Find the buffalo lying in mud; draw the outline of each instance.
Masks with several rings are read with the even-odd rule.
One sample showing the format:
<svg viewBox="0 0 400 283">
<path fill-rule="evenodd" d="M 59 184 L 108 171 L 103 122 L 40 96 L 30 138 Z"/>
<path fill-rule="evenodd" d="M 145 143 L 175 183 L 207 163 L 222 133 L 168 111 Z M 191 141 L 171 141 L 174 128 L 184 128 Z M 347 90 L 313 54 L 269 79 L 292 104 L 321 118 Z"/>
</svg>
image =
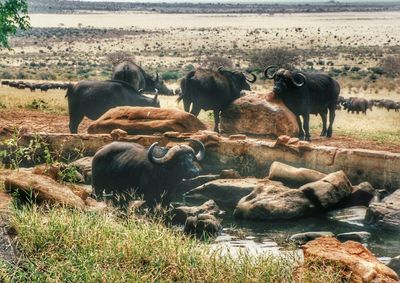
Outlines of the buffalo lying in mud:
<svg viewBox="0 0 400 283">
<path fill-rule="evenodd" d="M 250 86 L 248 82 L 253 84 L 256 80 L 256 76 L 250 73 L 251 79 L 246 77 L 244 73 L 235 71 L 235 72 L 226 70 L 220 67 L 217 71 L 206 69 L 198 69 L 187 74 L 181 81 L 181 88 L 182 92 L 178 99 L 178 102 L 183 100 L 184 110 L 198 116 L 201 109 L 206 110 L 213 110 L 215 126 L 214 127 L 214 132 L 219 132 L 220 111 L 224 110 L 231 102 L 240 97 L 242 90 L 250 90 Z M 192 106 L 191 112 L 190 109 L 191 104 Z"/>
<path fill-rule="evenodd" d="M 69 117 L 70 117 L 69 127 L 71 133 L 77 133 L 79 124 L 85 116 L 93 120 L 97 119 L 109 109 L 120 106 L 140 106 L 161 107 L 156 94 L 154 98 L 150 98 L 142 94 L 126 82 L 120 81 L 82 81 L 74 85 L 70 85 L 67 91 L 66 96 L 68 100 Z"/>
<path fill-rule="evenodd" d="M 333 124 L 335 117 L 335 112 L 340 90 L 338 82 L 327 75 L 322 73 L 307 73 L 296 71 L 292 71 L 274 66 L 269 66 L 264 71 L 264 75 L 269 79 L 274 79 L 274 87 L 273 91 L 276 96 L 281 99 L 284 103 L 296 116 L 298 125 L 300 130 L 299 137 L 302 139 L 310 140 L 309 125 L 309 118 L 310 114 L 319 114 L 322 119 L 323 128 L 320 136 L 331 137 Z M 329 125 L 327 128 L 327 115 L 329 109 Z M 303 119 L 303 126 L 301 122 L 300 115 Z M 271 69 L 274 72 L 270 73 Z"/>
<path fill-rule="evenodd" d="M 92 185 L 96 196 L 99 197 L 104 193 L 109 194 L 128 194 L 134 192 L 138 195 L 141 195 L 149 206 L 153 206 L 161 201 L 168 203 L 178 184 L 185 178 L 192 178 L 199 175 L 199 171 L 198 167 L 195 163 L 201 161 L 205 155 L 205 147 L 200 141 L 194 140 L 187 140 L 193 142 L 198 145 L 200 149 L 197 155 L 192 147 L 185 145 L 177 145 L 169 149 L 162 147 L 158 147 L 156 142 L 147 149 L 139 144 L 134 143 L 114 142 L 99 150 L 95 155 L 92 162 Z"/>
<path fill-rule="evenodd" d="M 112 78 L 114 80 L 119 80 L 124 81 L 128 83 L 138 90 L 141 90 L 145 92 L 155 92 L 157 89 L 159 94 L 173 95 L 173 91 L 167 88 L 167 87 L 162 80 L 161 81 L 157 72 L 155 78 L 149 75 L 139 66 L 129 61 L 125 61 L 120 63 L 115 67 L 114 72 Z"/>
</svg>

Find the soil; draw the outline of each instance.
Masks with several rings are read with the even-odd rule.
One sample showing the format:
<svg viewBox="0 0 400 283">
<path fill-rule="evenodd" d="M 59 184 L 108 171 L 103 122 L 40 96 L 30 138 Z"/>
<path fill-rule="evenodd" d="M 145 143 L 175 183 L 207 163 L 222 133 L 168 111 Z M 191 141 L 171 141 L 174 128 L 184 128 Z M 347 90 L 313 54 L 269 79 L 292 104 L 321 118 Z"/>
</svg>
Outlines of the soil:
<svg viewBox="0 0 400 283">
<path fill-rule="evenodd" d="M 27 131 L 32 132 L 64 133 L 69 133 L 68 122 L 69 124 L 69 119 L 68 115 L 64 115 L 48 113 L 32 110 L 24 110 L 22 109 L 17 111 L 0 111 L 0 128 L 20 127 L 23 126 Z M 395 152 L 400 154 L 400 144 L 390 143 L 384 143 L 371 140 L 365 140 L 343 135 L 335 135 L 330 139 L 319 137 L 314 134 L 312 144 L 322 146 L 331 146 L 341 148 L 357 148 Z M 86 133 L 91 121 L 85 118 L 80 125 L 79 129 L 79 133 Z"/>
</svg>

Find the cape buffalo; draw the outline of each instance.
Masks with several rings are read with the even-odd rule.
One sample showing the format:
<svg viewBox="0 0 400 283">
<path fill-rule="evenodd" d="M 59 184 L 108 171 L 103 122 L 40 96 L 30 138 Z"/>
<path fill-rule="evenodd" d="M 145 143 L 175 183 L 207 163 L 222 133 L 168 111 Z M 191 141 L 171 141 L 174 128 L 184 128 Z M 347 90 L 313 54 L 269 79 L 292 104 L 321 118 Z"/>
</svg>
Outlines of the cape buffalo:
<svg viewBox="0 0 400 283">
<path fill-rule="evenodd" d="M 71 133 L 77 133 L 79 124 L 85 116 L 93 120 L 97 119 L 109 109 L 120 106 L 141 106 L 160 107 L 160 105 L 156 94 L 154 98 L 150 98 L 138 92 L 137 90 L 127 83 L 122 81 L 114 81 L 83 81 L 69 86 L 66 95 L 68 99 L 69 116 L 70 118 L 69 127 Z"/>
<path fill-rule="evenodd" d="M 297 71 L 291 71 L 275 66 L 269 66 L 264 71 L 264 75 L 269 79 L 274 79 L 274 86 L 273 91 L 277 97 L 281 98 L 285 104 L 296 116 L 300 131 L 299 137 L 303 139 L 310 140 L 309 125 L 309 118 L 310 114 L 320 114 L 323 126 L 321 136 L 332 137 L 332 128 L 335 116 L 335 112 L 340 90 L 339 83 L 327 75 L 322 73 L 305 73 Z M 327 129 L 327 113 L 329 109 L 329 126 Z M 303 119 L 303 126 L 301 122 L 300 115 Z M 269 74 L 272 69 L 273 73 Z"/>
<path fill-rule="evenodd" d="M 215 132 L 219 132 L 220 111 L 224 110 L 231 102 L 240 97 L 242 90 L 250 90 L 250 86 L 247 82 L 254 83 L 256 80 L 256 75 L 249 73 L 252 77 L 251 79 L 247 78 L 242 72 L 224 70 L 221 66 L 217 71 L 206 69 L 199 69 L 189 72 L 181 81 L 181 88 L 182 92 L 178 99 L 178 102 L 183 100 L 184 110 L 191 113 L 197 117 L 201 109 L 206 110 L 213 110 L 215 124 L 214 129 Z M 191 104 L 192 106 L 191 112 L 190 109 Z"/>
<path fill-rule="evenodd" d="M 342 102 L 342 104 L 345 110 L 348 112 L 352 111 L 350 112 L 352 113 L 356 112 L 358 115 L 360 111 L 361 112 L 364 114 L 366 114 L 367 109 L 370 109 L 372 112 L 372 105 L 368 100 L 364 98 L 355 97 L 351 97 Z"/>
<path fill-rule="evenodd" d="M 169 149 L 157 146 L 157 142 L 152 144 L 148 149 L 139 144 L 122 142 L 114 142 L 99 150 L 95 155 L 92 162 L 92 185 L 96 196 L 99 197 L 104 193 L 109 194 L 129 194 L 133 192 L 142 196 L 149 206 L 153 206 L 161 201 L 168 203 L 178 184 L 185 178 L 192 178 L 199 175 L 199 168 L 195 163 L 201 161 L 205 155 L 205 147 L 200 141 L 187 139 L 198 145 L 200 149 L 197 155 L 192 147 L 185 145 L 177 145 Z"/>
<path fill-rule="evenodd" d="M 157 72 L 155 78 L 154 78 L 149 75 L 139 66 L 133 63 L 128 61 L 124 61 L 119 64 L 115 67 L 114 72 L 112 78 L 114 80 L 119 80 L 124 81 L 128 83 L 138 90 L 142 90 L 146 92 L 155 92 L 156 88 L 160 94 L 171 95 L 173 94 L 172 90 L 168 89 L 164 82 L 165 81 L 160 80 Z"/>
</svg>

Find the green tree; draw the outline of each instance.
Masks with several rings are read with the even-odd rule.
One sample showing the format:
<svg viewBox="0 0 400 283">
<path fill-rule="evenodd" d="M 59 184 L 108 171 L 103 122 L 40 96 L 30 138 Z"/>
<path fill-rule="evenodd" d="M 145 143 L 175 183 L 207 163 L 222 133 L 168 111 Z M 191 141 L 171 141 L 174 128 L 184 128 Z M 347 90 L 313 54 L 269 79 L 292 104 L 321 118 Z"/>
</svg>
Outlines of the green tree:
<svg viewBox="0 0 400 283">
<path fill-rule="evenodd" d="M 0 48 L 10 48 L 8 40 L 9 36 L 15 34 L 18 28 L 24 30 L 28 29 L 30 27 L 29 22 L 29 17 L 27 14 L 28 10 L 28 6 L 26 0 L 0 0 Z"/>
</svg>

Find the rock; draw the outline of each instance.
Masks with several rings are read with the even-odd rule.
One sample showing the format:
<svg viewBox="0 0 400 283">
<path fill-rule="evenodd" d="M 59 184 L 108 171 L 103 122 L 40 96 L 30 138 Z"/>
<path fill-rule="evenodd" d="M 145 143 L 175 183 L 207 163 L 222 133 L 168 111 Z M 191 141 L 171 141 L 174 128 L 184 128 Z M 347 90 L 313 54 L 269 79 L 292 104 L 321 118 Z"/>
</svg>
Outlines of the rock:
<svg viewBox="0 0 400 283">
<path fill-rule="evenodd" d="M 256 135 L 268 135 L 277 136 L 285 134 L 287 135 L 296 136 L 299 130 L 294 114 L 281 102 L 277 100 L 267 102 L 266 95 L 246 95 L 236 100 L 227 107 L 221 114 L 221 128 L 222 132 L 231 133 L 251 134 Z"/>
<path fill-rule="evenodd" d="M 342 208 L 335 210 L 330 211 L 328 212 L 328 216 L 329 218 L 337 221 L 344 222 L 350 224 L 359 226 L 363 226 L 363 222 L 365 218 L 367 207 L 363 206 L 353 206 L 355 207 Z"/>
<path fill-rule="evenodd" d="M 76 167 L 78 172 L 83 176 L 84 182 L 86 184 L 91 184 L 92 176 L 92 161 L 93 157 L 83 157 L 69 164 L 70 166 L 74 166 Z"/>
<path fill-rule="evenodd" d="M 183 180 L 180 184 L 178 184 L 175 194 L 180 195 L 181 195 L 193 189 L 211 181 L 215 180 L 220 178 L 220 175 L 214 174 L 210 174 L 206 175 L 201 175 L 194 178 L 188 179 Z"/>
<path fill-rule="evenodd" d="M 313 204 L 305 195 L 301 190 L 294 189 L 290 189 L 282 185 L 281 183 L 272 181 L 266 181 L 264 184 L 260 185 L 249 194 L 240 200 L 234 212 L 234 216 L 240 218 L 258 220 L 268 220 L 289 219 L 298 218 L 304 216 L 309 215 L 315 211 L 315 207 Z"/>
<path fill-rule="evenodd" d="M 212 235 L 218 234 L 222 229 L 222 227 L 220 223 L 216 218 L 214 215 L 206 214 L 200 214 L 196 216 L 192 216 L 188 217 L 186 223 L 185 222 L 184 232 L 188 234 L 196 234 L 201 236 L 205 234 Z"/>
<path fill-rule="evenodd" d="M 352 186 L 350 182 L 343 171 L 338 171 L 328 175 L 322 179 L 318 181 L 306 184 L 299 188 L 309 199 L 313 201 L 316 206 L 325 209 L 330 209 L 334 207 L 341 201 L 346 197 L 350 195 L 352 190 Z"/>
<path fill-rule="evenodd" d="M 120 139 L 125 137 L 129 134 L 127 132 L 121 129 L 115 129 L 111 131 L 110 134 L 113 140 L 116 141 L 120 140 Z"/>
<path fill-rule="evenodd" d="M 28 170 L 21 169 L 13 172 L 5 179 L 5 189 L 12 192 L 19 191 L 25 192 L 29 196 L 35 196 L 37 200 L 57 204 L 62 204 L 70 207 L 81 208 L 85 207 L 84 199 L 78 196 L 76 192 L 79 188 L 79 186 L 73 185 L 63 185 L 58 183 L 48 176 L 34 174 Z M 75 194 L 71 189 L 72 187 L 75 191 Z M 83 196 L 86 193 L 81 192 Z"/>
<path fill-rule="evenodd" d="M 334 238 L 328 237 L 322 237 L 311 241 L 302 246 L 304 257 L 306 263 L 314 263 L 321 267 L 331 268 L 332 264 L 344 267 L 345 276 L 350 276 L 350 282 L 382 282 L 391 283 L 398 282 L 398 276 L 394 271 L 382 263 L 366 248 L 360 243 L 352 241 L 348 241 L 343 243 Z M 313 269 L 313 264 L 308 265 Z"/>
<path fill-rule="evenodd" d="M 352 241 L 361 242 L 365 242 L 370 238 L 371 234 L 368 232 L 363 231 L 359 231 L 357 232 L 353 232 L 343 233 L 336 235 L 336 238 L 342 242 L 350 240 Z"/>
<path fill-rule="evenodd" d="M 183 195 L 188 199 L 203 200 L 207 200 L 212 199 L 219 205 L 223 207 L 228 207 L 233 209 L 237 204 L 241 198 L 247 195 L 252 192 L 254 188 L 256 188 L 260 180 L 253 178 L 248 178 L 244 179 L 220 179 L 212 181 L 193 189 Z"/>
<path fill-rule="evenodd" d="M 397 273 L 397 275 L 400 275 L 400 255 L 398 256 L 397 256 L 391 259 L 389 263 L 386 265 Z"/>
<path fill-rule="evenodd" d="M 2 215 L 9 213 L 12 206 L 12 198 L 8 193 L 1 191 L 0 192 L 0 214 L 4 214 Z"/>
<path fill-rule="evenodd" d="M 285 135 L 283 135 L 278 137 L 273 147 L 276 148 L 280 149 L 285 152 L 286 151 L 290 152 L 297 155 L 302 156 L 305 152 L 312 151 L 313 147 L 311 146 L 310 142 L 305 141 L 301 141 L 297 138 L 290 138 L 292 137 Z"/>
<path fill-rule="evenodd" d="M 104 202 L 99 202 L 94 199 L 90 197 L 88 197 L 85 201 L 86 209 L 90 211 L 102 211 L 107 209 L 107 204 Z"/>
<path fill-rule="evenodd" d="M 225 169 L 227 170 L 222 170 L 219 176 L 220 179 L 242 179 L 242 177 L 236 170 L 232 169 Z"/>
<path fill-rule="evenodd" d="M 331 232 L 327 231 L 322 231 L 320 232 L 310 232 L 298 233 L 293 235 L 288 239 L 291 241 L 293 241 L 300 244 L 304 244 L 308 242 L 317 238 L 326 236 L 331 237 L 332 237 L 335 235 Z"/>
<path fill-rule="evenodd" d="M 209 214 L 211 215 L 218 214 L 220 210 L 216 204 L 213 200 L 209 200 L 201 205 L 202 206 L 191 206 L 193 207 L 185 206 L 181 206 L 173 209 L 171 213 L 173 215 L 172 218 L 172 222 L 175 224 L 185 224 L 186 221 L 188 217 L 197 216 L 201 214 Z"/>
<path fill-rule="evenodd" d="M 206 126 L 192 114 L 177 109 L 173 109 L 146 107 L 133 107 L 126 106 L 120 107 L 112 108 L 91 124 L 88 129 L 88 133 L 93 134 L 107 134 L 116 129 L 120 129 L 127 132 L 130 135 L 140 135 L 138 134 L 151 135 L 157 133 L 172 132 L 191 133 L 206 129 Z"/>
<path fill-rule="evenodd" d="M 378 193 L 372 186 L 369 182 L 363 182 L 358 185 L 352 187 L 352 190 L 351 195 L 342 200 L 341 206 L 347 207 L 352 206 L 368 206 L 370 202 Z"/>
<path fill-rule="evenodd" d="M 382 200 L 382 202 L 372 202 L 369 207 L 367 211 L 365 219 L 365 223 L 375 225 L 379 227 L 379 228 L 396 231 L 400 231 L 400 188 L 393 193 Z"/>
<path fill-rule="evenodd" d="M 320 180 L 326 176 L 326 174 L 319 172 L 315 170 L 303 168 L 298 168 L 279 162 L 275 161 L 271 165 L 268 178 L 271 180 L 280 181 L 284 183 L 285 185 L 289 186 L 298 187 L 308 183 L 314 182 Z"/>
<path fill-rule="evenodd" d="M 229 138 L 231 140 L 246 140 L 247 138 L 247 136 L 242 134 L 238 134 L 234 135 L 230 135 Z"/>
</svg>

